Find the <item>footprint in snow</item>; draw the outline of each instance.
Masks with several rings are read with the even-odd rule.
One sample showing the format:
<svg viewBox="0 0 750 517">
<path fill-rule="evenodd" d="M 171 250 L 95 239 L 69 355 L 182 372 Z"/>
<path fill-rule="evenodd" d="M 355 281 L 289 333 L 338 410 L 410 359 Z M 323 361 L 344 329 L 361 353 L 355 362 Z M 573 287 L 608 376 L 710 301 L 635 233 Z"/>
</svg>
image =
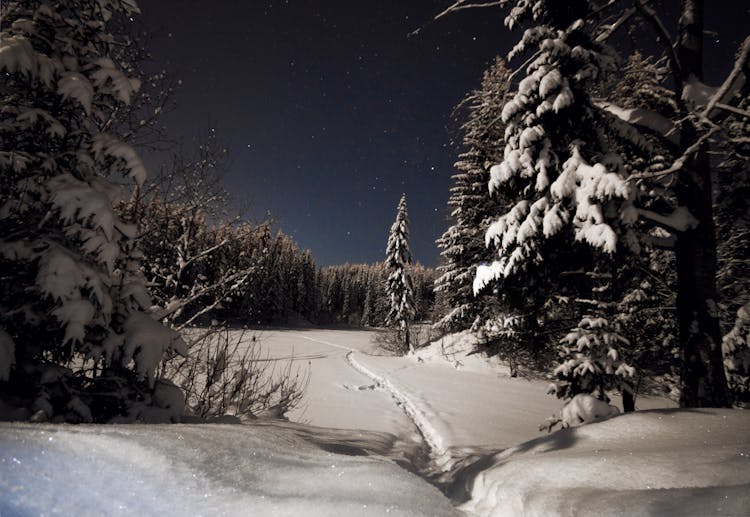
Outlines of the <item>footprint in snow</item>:
<svg viewBox="0 0 750 517">
<path fill-rule="evenodd" d="M 353 385 L 345 383 L 340 386 L 344 389 L 352 391 L 368 391 L 377 390 L 380 388 L 376 384 L 364 385 Z"/>
</svg>

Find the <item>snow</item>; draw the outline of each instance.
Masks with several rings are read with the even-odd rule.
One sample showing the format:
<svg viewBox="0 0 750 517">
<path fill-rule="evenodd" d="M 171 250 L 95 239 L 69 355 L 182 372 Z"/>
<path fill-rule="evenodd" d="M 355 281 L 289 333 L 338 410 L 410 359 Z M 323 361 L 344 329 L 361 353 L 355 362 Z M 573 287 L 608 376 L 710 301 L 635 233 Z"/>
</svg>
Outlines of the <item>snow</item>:
<svg viewBox="0 0 750 517">
<path fill-rule="evenodd" d="M 141 82 L 136 78 L 129 78 L 120 70 L 115 65 L 110 58 L 99 58 L 93 63 L 100 68 L 91 74 L 95 86 L 106 91 L 110 91 L 115 98 L 126 104 L 130 104 L 132 95 L 140 88 Z"/>
<path fill-rule="evenodd" d="M 545 384 L 519 379 L 502 378 L 479 372 L 461 372 L 447 364 L 430 369 L 422 368 L 418 365 L 396 371 L 392 370 L 389 388 L 395 392 L 398 399 L 412 401 L 407 411 L 418 415 L 423 434 L 435 445 L 432 450 L 433 460 L 440 471 L 449 471 L 466 457 L 488 450 L 501 449 L 537 434 L 538 425 L 560 405 L 555 399 L 544 395 Z M 379 364 L 384 371 L 389 365 L 383 360 Z M 426 386 L 423 384 L 427 377 L 434 381 Z M 382 370 L 371 368 L 382 375 Z M 503 391 L 496 390 L 503 386 Z"/>
<path fill-rule="evenodd" d="M 66 225 L 70 225 L 75 222 L 88 223 L 92 227 L 101 231 L 108 240 L 112 240 L 115 220 L 115 215 L 112 208 L 113 200 L 106 192 L 98 191 L 88 183 L 77 179 L 71 174 L 64 173 L 50 179 L 47 184 L 53 206 L 60 211 L 60 216 Z"/>
<path fill-rule="evenodd" d="M 566 428 L 589 423 L 608 418 L 620 414 L 620 410 L 616 407 L 598 399 L 591 395 L 582 393 L 573 397 L 563 408 L 561 412 L 562 425 Z"/>
<path fill-rule="evenodd" d="M 686 207 L 680 206 L 675 209 L 671 214 L 665 216 L 646 209 L 636 209 L 638 215 L 655 222 L 662 226 L 682 232 L 686 231 L 699 225 L 699 221 L 692 215 Z"/>
<path fill-rule="evenodd" d="M 504 275 L 503 269 L 500 263 L 497 261 L 490 264 L 481 264 L 477 266 L 476 273 L 473 283 L 473 291 L 476 295 L 483 289 L 497 278 L 499 278 Z"/>
<path fill-rule="evenodd" d="M 82 343 L 86 334 L 85 329 L 86 325 L 90 324 L 95 315 L 95 307 L 87 300 L 80 299 L 76 300 L 70 300 L 53 310 L 52 313 L 65 327 L 65 334 L 63 339 L 63 343 Z"/>
<path fill-rule="evenodd" d="M 104 162 L 110 157 L 125 163 L 125 174 L 133 178 L 139 186 L 143 184 L 147 176 L 146 169 L 141 159 L 135 149 L 126 143 L 106 133 L 101 133 L 94 136 L 92 148 L 97 160 Z"/>
<path fill-rule="evenodd" d="M 0 438 L 0 515 L 24 515 L 52 513 L 60 515 L 270 515 L 284 516 L 313 515 L 456 515 L 455 511 L 437 489 L 395 465 L 356 447 L 335 449 L 346 454 L 331 453 L 325 431 L 312 429 L 297 430 L 290 425 L 259 422 L 245 425 L 145 425 L 73 426 L 2 424 Z"/>
<path fill-rule="evenodd" d="M 718 88 L 709 86 L 699 80 L 692 74 L 685 83 L 682 93 L 682 99 L 688 102 L 699 109 L 705 107 L 718 90 Z"/>
<path fill-rule="evenodd" d="M 65 99 L 72 99 L 77 101 L 84 109 L 87 115 L 91 114 L 94 92 L 94 88 L 88 79 L 83 75 L 77 72 L 68 71 L 61 74 L 61 78 L 58 81 L 58 87 L 57 91 Z"/>
<path fill-rule="evenodd" d="M 625 109 L 611 103 L 605 102 L 597 103 L 601 108 L 627 123 L 648 128 L 663 136 L 676 145 L 679 143 L 680 135 L 679 130 L 675 125 L 673 121 L 653 111 L 641 108 L 635 108 Z"/>
<path fill-rule="evenodd" d="M 468 333 L 449 335 L 405 357 L 379 355 L 373 331 L 324 329 L 267 329 L 257 334 L 258 342 L 272 358 L 291 358 L 299 364 L 310 364 L 310 382 L 304 405 L 288 414 L 291 421 L 257 418 L 241 425 L 205 424 L 79 426 L 0 424 L 0 515 L 37 514 L 53 509 L 61 514 L 244 515 L 456 515 L 450 501 L 467 515 L 564 515 L 743 514 L 750 503 L 750 440 L 747 436 L 750 420 L 745 411 L 663 409 L 670 401 L 638 397 L 638 409 L 659 407 L 541 436 L 538 425 L 561 408 L 562 402 L 546 394 L 546 381 L 511 377 L 504 365 L 469 354 L 477 339 Z M 156 405 L 177 415 L 184 401 L 172 385 L 157 380 Z M 567 411 L 589 421 L 597 409 L 581 400 Z M 409 471 L 417 471 L 442 487 L 445 495 Z"/>
<path fill-rule="evenodd" d="M 6 36 L 0 43 L 0 70 L 5 70 L 10 73 L 19 72 L 27 76 L 31 73 L 35 75 L 36 69 L 36 54 L 27 38 L 20 36 Z"/>
<path fill-rule="evenodd" d="M 750 504 L 750 441 L 746 433 L 750 425 L 750 414 L 740 410 L 698 409 L 694 410 L 651 410 L 622 415 L 603 422 L 564 430 L 522 444 L 485 459 L 486 468 L 475 477 L 469 494 L 470 500 L 459 509 L 473 515 L 491 516 L 612 515 L 746 515 Z"/>
<path fill-rule="evenodd" d="M 152 387 L 155 381 L 154 374 L 164 355 L 170 349 L 183 356 L 187 356 L 187 346 L 181 337 L 172 330 L 154 319 L 149 315 L 138 311 L 130 315 L 123 326 L 125 332 L 123 338 L 124 346 L 121 359 L 122 364 L 127 364 L 133 359 L 137 373 L 147 378 Z"/>
</svg>

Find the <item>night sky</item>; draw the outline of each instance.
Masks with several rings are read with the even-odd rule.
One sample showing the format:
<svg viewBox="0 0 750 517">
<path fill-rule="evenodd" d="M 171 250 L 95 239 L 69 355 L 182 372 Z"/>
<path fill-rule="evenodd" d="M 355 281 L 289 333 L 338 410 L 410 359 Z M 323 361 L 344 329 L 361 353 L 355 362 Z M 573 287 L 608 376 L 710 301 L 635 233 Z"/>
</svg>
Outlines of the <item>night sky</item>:
<svg viewBox="0 0 750 517">
<path fill-rule="evenodd" d="M 268 214 L 304 248 L 310 248 L 319 265 L 383 260 L 388 232 L 402 192 L 407 196 L 411 227 L 411 248 L 416 261 L 435 266 L 439 253 L 434 243 L 446 227 L 446 203 L 460 138 L 456 122 L 451 121 L 452 108 L 481 81 L 482 73 L 497 54 L 505 54 L 521 34 L 505 30 L 500 9 L 470 9 L 433 22 L 432 18 L 453 1 L 402 0 L 364 1 L 297 0 L 273 2 L 238 0 L 140 0 L 141 22 L 152 36 L 149 46 L 156 63 L 182 82 L 175 97 L 176 108 L 163 118 L 170 136 L 187 142 L 213 127 L 230 149 L 232 166 L 224 181 L 236 199 L 250 203 L 249 217 L 260 221 Z M 738 24 L 749 19 L 741 1 L 724 0 L 722 16 L 709 16 L 708 25 Z M 736 49 L 737 39 L 718 41 L 709 37 L 708 46 L 723 53 L 722 63 Z"/>
</svg>

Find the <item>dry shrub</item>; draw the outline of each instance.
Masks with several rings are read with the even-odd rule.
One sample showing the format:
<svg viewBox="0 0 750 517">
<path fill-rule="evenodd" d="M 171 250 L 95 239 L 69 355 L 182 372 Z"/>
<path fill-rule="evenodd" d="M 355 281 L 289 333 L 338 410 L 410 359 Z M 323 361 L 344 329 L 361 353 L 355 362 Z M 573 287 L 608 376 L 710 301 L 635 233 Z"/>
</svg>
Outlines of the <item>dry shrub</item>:
<svg viewBox="0 0 750 517">
<path fill-rule="evenodd" d="M 294 357 L 287 360 L 274 359 L 261 349 L 260 342 L 257 335 L 245 330 L 232 330 L 225 328 L 211 329 L 195 329 L 184 333 L 189 347 L 188 357 L 173 357 L 162 365 L 162 376 L 171 380 L 185 391 L 187 411 L 197 417 L 212 418 L 228 415 L 249 419 L 259 416 L 269 416 L 282 417 L 293 408 L 299 405 L 309 381 L 310 370 L 294 364 Z"/>
</svg>

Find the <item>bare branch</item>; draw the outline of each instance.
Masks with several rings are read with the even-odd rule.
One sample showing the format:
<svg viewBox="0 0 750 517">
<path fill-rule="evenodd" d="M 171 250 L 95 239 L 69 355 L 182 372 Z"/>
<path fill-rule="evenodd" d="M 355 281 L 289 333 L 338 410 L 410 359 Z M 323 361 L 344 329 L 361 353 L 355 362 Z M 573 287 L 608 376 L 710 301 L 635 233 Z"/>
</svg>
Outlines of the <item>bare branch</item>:
<svg viewBox="0 0 750 517">
<path fill-rule="evenodd" d="M 229 243 L 229 239 L 225 239 L 217 244 L 200 252 L 186 261 L 181 265 L 181 270 L 183 270 L 193 263 L 198 261 L 206 257 Z"/>
<path fill-rule="evenodd" d="M 627 9 L 626 9 L 618 19 L 607 27 L 603 32 L 596 37 L 596 42 L 601 43 L 605 42 L 609 37 L 621 27 L 627 20 L 629 20 L 636 11 L 636 8 L 632 7 Z M 607 6 L 611 5 L 615 2 L 610 2 Z"/>
<path fill-rule="evenodd" d="M 720 129 L 718 126 L 714 126 L 699 138 L 690 146 L 684 152 L 669 168 L 658 171 L 632 174 L 628 179 L 628 181 L 649 178 L 658 178 L 677 173 L 682 170 L 687 160 L 709 139 Z"/>
<path fill-rule="evenodd" d="M 719 102 L 715 103 L 716 108 L 722 109 L 744 117 L 750 118 L 750 112 L 741 109 L 736 107 Z"/>
<path fill-rule="evenodd" d="M 470 3 L 468 0 L 457 0 L 455 3 L 434 17 L 435 21 L 449 14 L 462 10 L 474 8 L 478 8 L 495 7 L 495 6 L 502 7 L 506 5 L 510 0 L 491 0 L 484 2 L 479 1 Z"/>
<path fill-rule="evenodd" d="M 191 294 L 189 297 L 171 300 L 165 307 L 158 308 L 152 311 L 152 316 L 156 319 L 160 320 L 169 316 L 205 295 L 238 280 L 244 276 L 246 279 L 255 269 L 251 267 L 223 278 L 210 285 L 204 287 Z"/>
<path fill-rule="evenodd" d="M 744 40 L 732 69 L 722 84 L 709 100 L 700 116 L 708 118 L 715 107 L 719 107 L 726 110 L 728 107 L 725 103 L 726 99 L 732 92 L 732 87 L 741 75 L 747 75 L 748 62 L 750 64 L 750 35 Z M 741 112 L 742 116 L 747 116 L 745 112 Z"/>
</svg>

